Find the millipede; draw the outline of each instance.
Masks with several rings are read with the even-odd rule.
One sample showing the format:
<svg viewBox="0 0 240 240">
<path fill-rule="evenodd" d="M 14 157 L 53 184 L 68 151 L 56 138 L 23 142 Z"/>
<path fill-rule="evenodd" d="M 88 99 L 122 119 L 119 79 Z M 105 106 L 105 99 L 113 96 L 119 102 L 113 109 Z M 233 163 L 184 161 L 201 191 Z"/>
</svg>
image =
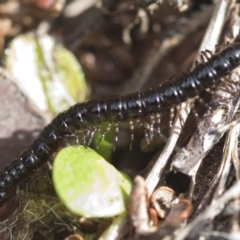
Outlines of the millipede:
<svg viewBox="0 0 240 240">
<path fill-rule="evenodd" d="M 8 192 L 11 188 L 29 177 L 46 162 L 53 160 L 54 156 L 63 146 L 64 139 L 69 136 L 76 135 L 82 132 L 86 134 L 87 131 L 93 129 L 98 130 L 95 126 L 99 126 L 103 122 L 115 123 L 116 125 L 120 121 L 131 121 L 150 114 L 157 114 L 177 106 L 179 104 L 191 98 L 197 97 L 201 92 L 217 84 L 233 70 L 240 65 L 240 43 L 235 43 L 225 47 L 222 51 L 207 57 L 207 61 L 196 64 L 195 68 L 190 72 L 182 73 L 179 77 L 175 77 L 173 80 L 169 81 L 158 87 L 149 89 L 142 92 L 131 93 L 124 96 L 114 96 L 109 98 L 98 100 L 90 100 L 84 103 L 79 103 L 69 108 L 68 110 L 61 113 L 54 118 L 51 123 L 44 128 L 37 139 L 23 152 L 15 159 L 1 170 L 0 175 L 0 205 L 7 201 L 8 197 Z"/>
</svg>

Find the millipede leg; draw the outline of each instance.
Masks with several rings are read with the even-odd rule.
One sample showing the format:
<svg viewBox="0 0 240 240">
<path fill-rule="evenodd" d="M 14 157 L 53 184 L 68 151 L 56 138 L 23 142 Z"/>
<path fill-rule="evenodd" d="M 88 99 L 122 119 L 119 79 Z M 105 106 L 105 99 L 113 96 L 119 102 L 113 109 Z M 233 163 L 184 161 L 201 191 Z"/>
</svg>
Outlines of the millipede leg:
<svg viewBox="0 0 240 240">
<path fill-rule="evenodd" d="M 52 183 L 51 177 L 49 173 L 52 171 L 53 167 L 51 162 L 47 161 L 47 164 L 44 166 L 42 166 L 48 169 L 48 171 L 45 171 L 43 172 L 47 174 L 44 174 L 44 178 L 45 176 L 49 184 L 53 184 Z"/>
<path fill-rule="evenodd" d="M 203 99 L 198 96 L 199 97 L 194 98 L 205 107 L 208 109 L 211 109 L 210 105 L 203 100 Z"/>
<path fill-rule="evenodd" d="M 219 91 L 214 91 L 211 89 L 206 89 L 207 92 L 214 96 L 222 98 L 224 97 L 219 93 L 217 92 Z M 234 95 L 234 94 L 231 90 L 232 88 L 232 86 L 229 86 L 231 89 L 227 89 L 222 86 L 223 87 L 218 87 L 217 90 L 221 90 L 222 91 L 231 94 L 229 95 Z M 238 94 L 238 92 L 235 93 Z"/>
<path fill-rule="evenodd" d="M 160 126 L 161 120 L 161 116 L 158 112 L 155 116 L 156 118 L 157 132 L 159 135 L 161 132 Z"/>
<path fill-rule="evenodd" d="M 230 89 L 228 89 L 223 86 L 221 87 L 219 87 L 218 90 L 220 90 L 233 96 L 235 95 L 236 98 L 239 94 L 235 92 L 232 86 L 231 85 Z M 215 96 L 217 96 L 224 97 L 216 92 L 214 95 Z"/>
<path fill-rule="evenodd" d="M 86 148 L 87 144 L 87 138 L 89 135 L 90 131 L 91 130 L 87 129 L 83 132 L 83 140 L 82 138 L 83 142 L 83 144 Z"/>
<path fill-rule="evenodd" d="M 139 120 L 141 119 L 137 119 L 135 120 L 138 125 L 141 125 L 139 126 L 143 129 L 144 133 L 144 136 L 146 141 L 149 146 L 150 142 L 150 138 L 149 133 L 147 129 L 144 125 L 144 123 Z"/>
<path fill-rule="evenodd" d="M 80 144 L 79 143 L 79 136 L 76 135 L 76 143 L 79 147 Z"/>
<path fill-rule="evenodd" d="M 215 93 L 215 91 L 213 91 L 213 88 L 206 88 L 208 89 L 204 90 L 212 95 L 216 94 Z"/>
<path fill-rule="evenodd" d="M 169 121 L 169 128 L 171 129 L 173 125 L 173 120 L 175 115 L 175 111 L 174 108 L 170 108 L 170 112 Z"/>
<path fill-rule="evenodd" d="M 37 196 L 39 197 L 40 196 L 39 187 L 39 182 L 38 175 L 39 174 L 35 173 L 35 181 Z"/>
<path fill-rule="evenodd" d="M 160 136 L 161 132 L 160 126 L 161 120 L 161 116 L 158 112 L 155 116 L 156 121 L 157 133 L 157 139 L 156 137 L 157 144 L 160 140 Z"/>
<path fill-rule="evenodd" d="M 134 125 L 132 120 L 129 121 L 130 133 L 130 150 L 132 150 L 133 143 L 134 139 Z"/>
<path fill-rule="evenodd" d="M 211 58 L 213 55 L 211 51 L 207 50 L 203 51 L 201 53 L 201 61 L 204 62 L 208 62 Z"/>
<path fill-rule="evenodd" d="M 98 141 L 96 148 L 98 149 L 101 142 L 105 137 L 108 132 L 110 131 L 112 124 L 110 121 L 107 126 L 101 135 L 100 139 Z"/>
<path fill-rule="evenodd" d="M 227 78 L 223 78 L 222 77 L 221 82 L 223 82 L 224 86 L 221 86 L 217 89 L 219 89 L 232 95 L 236 94 L 240 94 L 238 92 L 238 88 L 231 79 Z"/>
<path fill-rule="evenodd" d="M 87 143 L 86 141 L 87 146 L 90 146 L 91 142 L 92 139 L 95 132 L 92 128 L 93 127 L 91 127 L 88 132 L 87 139 Z"/>
<path fill-rule="evenodd" d="M 144 134 L 146 141 L 149 146 L 150 143 L 150 139 L 149 134 L 146 128 L 144 128 Z"/>
<path fill-rule="evenodd" d="M 91 146 L 90 145 L 93 139 L 94 135 L 98 128 L 99 127 L 94 128 L 96 127 L 93 127 L 90 132 L 88 140 L 87 146 Z"/>
<path fill-rule="evenodd" d="M 52 162 L 48 161 L 47 160 L 47 165 L 46 165 L 49 171 L 52 171 L 53 167 Z"/>
<path fill-rule="evenodd" d="M 155 118 L 154 114 L 153 116 L 152 114 L 150 117 L 150 139 L 152 139 L 154 134 L 153 135 L 154 132 Z"/>
<path fill-rule="evenodd" d="M 199 60 L 195 60 L 195 62 L 193 64 L 196 66 L 200 65 L 200 61 Z"/>
<path fill-rule="evenodd" d="M 117 121 L 114 126 L 114 151 L 116 149 L 116 145 L 118 140 L 119 129 L 119 125 Z"/>
<path fill-rule="evenodd" d="M 196 110 L 194 103 L 191 109 L 193 114 L 195 118 L 197 123 L 200 121 L 199 115 Z"/>
<path fill-rule="evenodd" d="M 180 106 L 177 106 L 176 109 L 178 113 L 179 111 L 179 117 L 181 128 L 185 127 L 184 126 L 184 122 L 185 122 L 182 112 L 183 111 L 185 110 L 186 113 L 186 109 Z"/>
<path fill-rule="evenodd" d="M 215 52 L 218 53 L 222 51 L 222 50 L 228 46 L 229 46 L 229 43 L 222 43 L 224 44 L 219 45 L 221 44 L 216 44 L 215 47 Z"/>
</svg>

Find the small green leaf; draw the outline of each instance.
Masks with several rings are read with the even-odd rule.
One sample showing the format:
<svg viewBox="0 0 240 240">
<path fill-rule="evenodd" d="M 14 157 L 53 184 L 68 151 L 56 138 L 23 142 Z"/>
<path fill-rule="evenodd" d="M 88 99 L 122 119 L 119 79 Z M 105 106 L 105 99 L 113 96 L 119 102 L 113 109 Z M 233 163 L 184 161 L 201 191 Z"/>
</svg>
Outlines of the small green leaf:
<svg viewBox="0 0 240 240">
<path fill-rule="evenodd" d="M 125 211 L 125 204 L 126 198 L 129 194 L 131 189 L 131 183 L 128 177 L 125 176 L 118 171 L 93 150 L 82 146 L 75 146 L 62 149 L 56 157 L 54 161 L 53 170 L 53 182 L 57 193 L 68 209 L 77 214 L 87 217 L 109 217 L 119 215 Z"/>
<path fill-rule="evenodd" d="M 7 51 L 6 60 L 6 67 L 11 74 L 16 77 L 18 85 L 27 92 L 30 97 L 41 110 L 50 112 L 55 114 L 68 108 L 77 102 L 85 101 L 88 91 L 84 75 L 80 65 L 74 55 L 60 44 L 52 37 L 48 35 L 43 35 L 39 36 L 33 33 L 20 35 L 13 39 Z"/>
</svg>

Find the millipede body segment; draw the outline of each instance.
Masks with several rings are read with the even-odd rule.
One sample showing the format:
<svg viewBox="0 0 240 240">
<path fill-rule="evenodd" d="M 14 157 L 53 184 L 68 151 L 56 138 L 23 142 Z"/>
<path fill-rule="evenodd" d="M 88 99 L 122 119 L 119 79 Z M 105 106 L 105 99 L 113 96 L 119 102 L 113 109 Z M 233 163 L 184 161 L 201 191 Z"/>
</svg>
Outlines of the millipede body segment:
<svg viewBox="0 0 240 240">
<path fill-rule="evenodd" d="M 47 161 L 52 160 L 54 156 L 63 146 L 64 138 L 71 135 L 76 135 L 89 129 L 106 121 L 114 123 L 121 121 L 135 119 L 150 114 L 156 114 L 176 106 L 190 98 L 197 97 L 202 91 L 219 83 L 221 78 L 227 76 L 233 70 L 240 65 L 240 43 L 236 43 L 228 46 L 220 52 L 209 57 L 208 61 L 197 64 L 194 70 L 190 72 L 184 73 L 170 81 L 158 87 L 141 92 L 137 92 L 121 96 L 116 96 L 100 100 L 91 100 L 87 102 L 76 104 L 66 111 L 61 113 L 53 119 L 51 123 L 43 129 L 38 138 L 32 143 L 28 149 L 21 153 L 19 157 L 15 159 L 8 165 L 3 168 L 0 173 L 0 206 L 8 199 L 8 190 L 15 185 L 26 179 Z"/>
</svg>

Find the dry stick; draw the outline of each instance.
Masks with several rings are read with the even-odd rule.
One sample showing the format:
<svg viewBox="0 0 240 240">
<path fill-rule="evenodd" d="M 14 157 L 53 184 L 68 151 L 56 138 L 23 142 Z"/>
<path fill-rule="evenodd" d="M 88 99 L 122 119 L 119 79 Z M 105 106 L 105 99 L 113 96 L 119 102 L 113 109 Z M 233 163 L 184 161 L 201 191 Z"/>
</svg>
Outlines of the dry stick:
<svg viewBox="0 0 240 240">
<path fill-rule="evenodd" d="M 232 154 L 232 160 L 235 171 L 237 181 L 239 181 L 240 179 L 240 160 L 238 156 L 238 139 L 240 132 L 240 125 L 238 125 L 234 127 L 236 130 L 235 143 L 234 148 Z M 239 17 L 240 7 L 238 3 L 233 9 L 231 15 L 232 15 L 231 19 L 232 19 L 230 23 L 229 24 L 234 27 L 232 27 L 232 31 L 230 36 L 229 36 L 231 39 L 231 35 L 236 35 L 238 35 L 239 31 Z M 240 231 L 239 212 L 234 210 L 231 221 L 232 220 L 230 232 L 234 234 L 235 233 L 239 234 Z M 240 200 L 239 196 L 235 196 L 233 204 L 235 209 L 239 209 L 240 204 Z M 225 36 L 228 37 L 229 33 Z M 238 234 L 238 237 L 239 239 L 239 235 Z M 229 41 L 229 39 L 226 40 Z"/>
<path fill-rule="evenodd" d="M 232 160 L 233 164 L 236 174 L 236 179 L 239 180 L 240 180 L 240 160 L 238 156 L 238 137 L 240 133 L 240 125 L 236 125 L 235 127 L 237 128 L 236 131 L 237 132 L 236 135 L 237 135 L 235 139 L 235 144 L 232 154 Z"/>
<path fill-rule="evenodd" d="M 63 11 L 65 17 L 75 17 L 85 11 L 91 7 L 92 7 L 101 3 L 100 0 L 96 0 L 80 1 L 74 0 L 76 1 L 71 1 L 73 2 L 65 7 L 64 12 Z"/>
<path fill-rule="evenodd" d="M 219 196 L 218 201 L 216 205 L 216 201 L 212 201 L 211 205 L 208 207 L 191 222 L 184 228 L 176 232 L 176 235 L 175 240 L 182 240 L 186 238 L 187 237 L 194 239 L 194 236 L 190 235 L 193 229 L 197 230 L 199 233 L 206 223 L 208 219 L 212 219 L 218 215 L 224 208 L 227 203 L 235 197 L 240 195 L 240 181 L 238 180 L 235 184 L 220 197 Z M 202 221 L 205 220 L 207 220 L 206 221 Z"/>
<path fill-rule="evenodd" d="M 107 240 L 122 239 L 127 232 L 128 232 L 128 228 L 129 224 L 130 224 L 126 215 L 125 214 L 117 217 L 113 222 L 101 236 L 99 239 L 100 240 Z"/>
<path fill-rule="evenodd" d="M 218 239 L 222 239 L 233 240 L 238 240 L 240 238 L 240 234 L 239 233 L 235 234 L 230 234 L 225 232 L 213 231 L 206 231 L 208 232 L 203 232 L 202 235 L 203 237 L 204 235 L 205 239 L 217 239 L 216 237 L 218 237 Z"/>
<path fill-rule="evenodd" d="M 231 166 L 232 152 L 233 154 L 235 143 L 235 141 L 238 129 L 238 126 L 235 126 L 235 127 L 231 129 L 227 136 L 227 138 L 225 142 L 224 151 L 223 149 L 224 154 L 221 163 L 220 167 L 217 174 L 214 179 L 208 191 L 205 195 L 198 207 L 197 211 L 195 213 L 196 216 L 207 204 L 209 202 L 213 192 L 215 191 L 212 201 L 215 201 L 217 204 L 217 200 L 222 194 L 225 189 L 225 186 L 227 178 L 228 177 Z"/>
<path fill-rule="evenodd" d="M 235 126 L 235 127 L 231 129 L 229 133 L 227 135 L 227 139 L 226 139 L 224 148 L 223 153 L 224 151 L 223 159 L 225 163 L 225 165 L 217 188 L 214 195 L 213 200 L 219 198 L 217 197 L 221 196 L 225 189 L 226 182 L 230 171 L 231 165 L 232 154 L 234 150 L 235 142 L 236 137 L 237 139 L 237 135 L 238 127 L 240 126 Z"/>
<path fill-rule="evenodd" d="M 207 205 L 210 200 L 211 196 L 212 196 L 214 191 L 215 191 L 215 196 L 212 198 L 214 199 L 218 198 L 222 193 L 223 192 L 227 177 L 230 170 L 232 154 L 234 149 L 235 143 L 236 131 L 238 131 L 238 126 L 235 126 L 229 133 L 225 142 L 224 153 L 217 175 L 214 178 L 209 189 L 203 198 L 196 211 L 195 214 L 196 215 Z"/>
<path fill-rule="evenodd" d="M 235 131 L 235 138 L 233 139 L 234 143 L 232 154 L 232 160 L 234 167 L 237 181 L 240 180 L 239 173 L 240 168 L 239 164 L 238 151 L 238 139 L 240 132 L 240 125 L 238 125 L 234 127 Z M 232 222 L 231 226 L 232 226 L 230 231 L 233 232 L 240 232 L 239 219 L 239 213 L 238 211 L 234 211 L 232 218 Z M 240 203 L 240 197 L 238 196 L 237 195 L 234 199 L 234 207 L 235 209 L 239 209 Z"/>
</svg>

